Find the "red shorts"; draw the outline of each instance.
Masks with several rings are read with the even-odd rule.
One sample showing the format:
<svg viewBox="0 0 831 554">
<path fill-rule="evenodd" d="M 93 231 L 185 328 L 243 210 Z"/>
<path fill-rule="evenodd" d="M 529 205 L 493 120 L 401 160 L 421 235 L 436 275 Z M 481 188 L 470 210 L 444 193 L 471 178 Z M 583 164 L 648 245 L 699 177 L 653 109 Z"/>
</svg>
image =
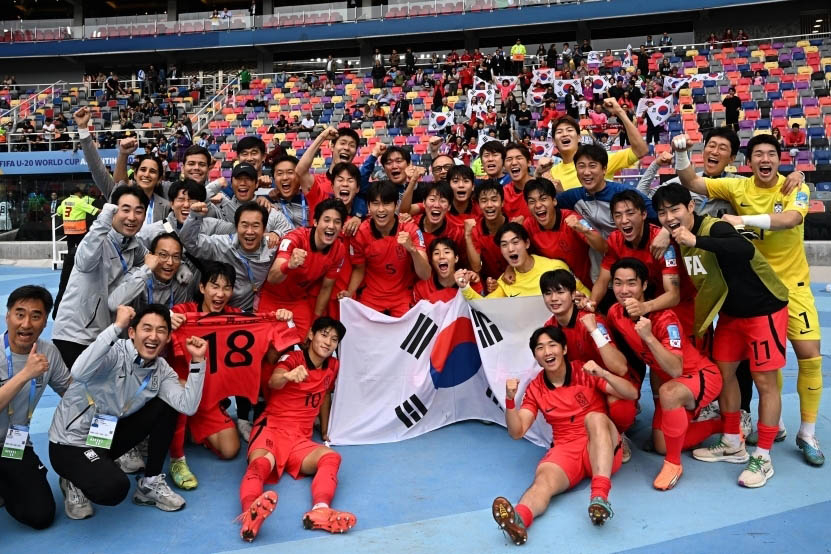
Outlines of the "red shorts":
<svg viewBox="0 0 831 554">
<path fill-rule="evenodd" d="M 716 325 L 713 350 L 713 357 L 716 361 L 727 362 L 738 362 L 749 358 L 751 371 L 772 371 L 784 368 L 786 361 L 785 343 L 788 325 L 788 308 L 784 307 L 773 314 L 746 318 L 737 318 L 721 314 Z"/>
<path fill-rule="evenodd" d="M 233 421 L 227 414 L 218 404 L 210 408 L 205 408 L 201 407 L 194 415 L 187 418 L 187 424 L 194 442 L 200 444 L 205 443 L 208 437 L 225 429 L 236 428 Z"/>
<path fill-rule="evenodd" d="M 394 298 L 388 298 L 383 301 L 377 299 L 363 294 L 359 297 L 359 302 L 377 311 L 396 318 L 401 317 L 409 311 L 410 307 L 410 298 L 412 298 L 411 292 L 409 297 L 398 300 Z"/>
<path fill-rule="evenodd" d="M 555 464 L 563 470 L 569 480 L 570 489 L 572 488 L 585 478 L 592 476 L 592 471 L 588 446 L 588 435 L 584 438 L 555 444 L 540 461 L 538 465 L 545 463 Z M 615 449 L 612 470 L 613 474 L 620 469 L 622 462 L 622 445 L 618 437 L 618 443 Z"/>
<path fill-rule="evenodd" d="M 301 466 L 304 459 L 315 450 L 324 446 L 314 442 L 307 437 L 293 431 L 267 426 L 265 417 L 255 423 L 251 433 L 251 438 L 248 450 L 248 455 L 258 449 L 265 449 L 274 456 L 276 463 L 267 480 L 268 483 L 276 483 L 285 471 L 295 479 L 301 478 Z"/>
<path fill-rule="evenodd" d="M 701 409 L 709 404 L 718 398 L 722 389 L 723 380 L 719 369 L 714 365 L 708 365 L 693 374 L 686 374 L 671 380 L 681 384 L 690 390 L 695 401 L 695 406 L 693 410 L 689 411 L 691 420 L 698 416 Z M 655 404 L 655 411 L 653 416 L 652 429 L 660 429 L 662 412 L 660 402 L 656 397 Z"/>
</svg>

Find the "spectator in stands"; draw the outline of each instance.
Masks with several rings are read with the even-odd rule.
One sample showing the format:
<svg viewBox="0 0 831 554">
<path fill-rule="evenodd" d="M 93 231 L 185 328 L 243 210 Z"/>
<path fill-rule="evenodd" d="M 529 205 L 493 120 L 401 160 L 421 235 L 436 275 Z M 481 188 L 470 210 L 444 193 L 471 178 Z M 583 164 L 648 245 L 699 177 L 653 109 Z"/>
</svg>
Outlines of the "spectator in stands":
<svg viewBox="0 0 831 554">
<path fill-rule="evenodd" d="M 513 75 L 520 75 L 524 66 L 524 62 L 526 54 L 526 48 L 522 43 L 520 38 L 517 38 L 515 43 L 512 47 L 510 52 L 513 65 Z"/>
<path fill-rule="evenodd" d="M 379 48 L 375 48 L 374 50 L 373 59 L 373 63 L 376 64 L 380 64 L 383 69 L 384 65 L 384 58 Z"/>
<path fill-rule="evenodd" d="M 536 55 L 537 60 L 536 61 L 538 64 L 547 63 L 547 52 L 543 43 L 540 43 L 537 48 Z"/>
<path fill-rule="evenodd" d="M 790 131 L 784 138 L 784 143 L 786 147 L 790 148 L 790 153 L 793 158 L 798 154 L 799 149 L 806 146 L 806 135 L 798 123 L 793 123 Z"/>
<path fill-rule="evenodd" d="M 642 45 L 648 49 L 654 48 L 655 44 L 652 35 L 647 35 L 644 44 Z"/>
<path fill-rule="evenodd" d="M 203 96 L 204 92 L 202 84 L 198 77 L 199 76 L 192 76 L 190 84 L 190 92 L 192 93 L 196 92 L 198 95 L 197 100 Z"/>
<path fill-rule="evenodd" d="M 400 56 L 397 51 L 396 49 L 392 49 L 389 59 L 389 63 L 390 67 L 394 68 L 398 68 L 400 64 Z"/>
<path fill-rule="evenodd" d="M 718 39 L 715 33 L 710 33 L 708 39 L 707 38 L 707 43 L 711 48 L 716 47 L 718 43 Z"/>
<path fill-rule="evenodd" d="M 294 115 L 291 122 L 290 123 L 289 128 L 289 132 L 299 132 L 303 130 L 301 124 L 299 117 L 300 116 Z"/>
<path fill-rule="evenodd" d="M 731 28 L 726 28 L 722 38 L 722 47 L 732 47 L 734 39 L 733 34 Z"/>
<path fill-rule="evenodd" d="M 468 65 L 463 65 L 459 70 L 459 81 L 462 88 L 462 93 L 465 94 L 468 90 L 472 88 L 473 84 L 474 70 Z"/>
<path fill-rule="evenodd" d="M 390 114 L 390 126 L 400 128 L 406 126 L 406 123 L 409 118 L 410 102 L 404 93 L 401 93 Z"/>
<path fill-rule="evenodd" d="M 747 46 L 747 41 L 749 40 L 749 36 L 747 35 L 743 29 L 739 29 L 737 34 L 736 37 L 739 46 Z"/>
<path fill-rule="evenodd" d="M 646 140 L 647 144 L 656 144 L 660 142 L 660 133 L 663 126 L 655 126 L 650 117 L 645 113 L 643 117 L 647 124 L 647 133 Z M 653 89 L 651 89 L 647 91 L 646 98 L 649 99 L 656 99 Z"/>
<path fill-rule="evenodd" d="M 596 136 L 605 129 L 608 121 L 608 116 L 604 113 L 603 107 L 600 103 L 596 103 L 593 110 L 588 114 L 592 122 L 593 131 Z"/>
<path fill-rule="evenodd" d="M 644 45 L 641 45 L 638 53 L 637 54 L 638 59 L 637 64 L 637 69 L 645 76 L 649 74 L 649 56 Z"/>
<path fill-rule="evenodd" d="M 428 86 L 429 82 L 424 72 L 424 68 L 418 68 L 412 76 L 412 82 L 413 86 L 419 86 L 421 87 Z"/>
<path fill-rule="evenodd" d="M 501 46 L 498 46 L 491 58 L 491 69 L 495 75 L 504 75 L 508 73 L 509 69 L 509 61 L 506 56 L 505 52 Z"/>
<path fill-rule="evenodd" d="M 117 76 L 114 72 L 110 72 L 109 76 L 104 83 L 107 95 L 108 100 L 114 99 L 119 93 L 124 94 L 126 93 L 120 84 Z"/>
<path fill-rule="evenodd" d="M 520 104 L 520 108 L 516 113 L 516 120 L 518 136 L 521 141 L 524 138 L 531 135 L 532 114 L 525 101 Z"/>
<path fill-rule="evenodd" d="M 315 122 L 310 113 L 306 112 L 304 115 L 302 120 L 300 124 L 304 131 L 310 131 L 315 127 Z"/>
<path fill-rule="evenodd" d="M 327 57 L 325 68 L 326 74 L 329 81 L 335 81 L 335 74 L 337 70 L 337 63 L 330 53 Z"/>
<path fill-rule="evenodd" d="M 411 47 L 407 47 L 404 59 L 405 61 L 405 71 L 408 76 L 410 76 L 414 74 L 416 70 L 415 65 L 415 56 L 413 52 Z"/>
<path fill-rule="evenodd" d="M 780 146 L 784 146 L 783 142 L 783 138 L 780 130 L 778 127 L 774 127 L 771 134 L 775 139 L 779 142 Z"/>
<path fill-rule="evenodd" d="M 551 68 L 556 68 L 557 66 L 558 54 L 555 43 L 552 42 L 545 55 L 546 65 Z"/>
<path fill-rule="evenodd" d="M 753 80 L 753 84 L 757 86 L 761 86 L 765 84 L 766 81 L 764 76 L 761 70 L 756 70 Z"/>
<path fill-rule="evenodd" d="M 668 58 L 663 58 L 659 70 L 660 75 L 665 77 L 670 75 L 672 71 L 673 67 L 671 66 Z"/>
<path fill-rule="evenodd" d="M 741 105 L 741 101 L 736 95 L 736 89 L 731 86 L 728 91 L 727 96 L 723 99 L 722 104 L 725 109 L 726 123 L 727 126 L 732 128 L 738 133 L 738 124 Z"/>
<path fill-rule="evenodd" d="M 572 63 L 572 59 L 573 53 L 568 43 L 563 43 L 561 55 L 562 61 L 562 69 L 566 70 L 573 66 Z"/>
<path fill-rule="evenodd" d="M 386 123 L 387 121 L 386 113 L 383 107 L 380 103 L 376 103 L 373 110 L 372 115 L 372 120 L 376 122 L 381 121 Z"/>
<path fill-rule="evenodd" d="M 226 20 L 226 21 L 231 19 L 231 15 L 227 7 L 225 7 L 221 13 L 220 15 L 220 19 L 222 20 Z"/>
<path fill-rule="evenodd" d="M 371 71 L 371 76 L 373 80 L 373 88 L 380 88 L 384 86 L 384 81 L 386 76 L 386 72 L 381 62 L 376 58 L 373 67 Z"/>
<path fill-rule="evenodd" d="M 157 73 L 155 67 L 151 64 L 146 72 L 146 87 L 148 94 L 155 94 L 157 85 Z"/>
<path fill-rule="evenodd" d="M 671 47 L 673 43 L 672 38 L 665 30 L 661 37 L 659 42 L 660 46 L 665 47 Z M 670 52 L 672 48 L 662 48 L 661 51 L 664 52 Z"/>
</svg>

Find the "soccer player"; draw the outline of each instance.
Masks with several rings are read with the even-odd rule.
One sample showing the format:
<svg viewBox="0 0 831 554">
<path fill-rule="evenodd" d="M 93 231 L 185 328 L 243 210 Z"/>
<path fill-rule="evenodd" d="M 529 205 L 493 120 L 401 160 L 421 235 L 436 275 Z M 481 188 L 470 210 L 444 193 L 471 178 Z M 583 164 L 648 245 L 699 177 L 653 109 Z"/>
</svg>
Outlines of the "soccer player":
<svg viewBox="0 0 831 554">
<path fill-rule="evenodd" d="M 770 135 L 763 134 L 752 137 L 747 146 L 749 163 L 753 172 L 753 177 L 729 179 L 710 179 L 698 177 L 690 165 L 686 151 L 690 142 L 683 135 L 674 139 L 673 145 L 676 150 L 676 168 L 683 185 L 693 192 L 729 201 L 738 215 L 725 215 L 722 219 L 735 226 L 745 226 L 755 231 L 758 237 L 753 242 L 788 289 L 788 324 L 787 335 L 795 351 L 799 368 L 797 387 L 800 400 L 801 423 L 796 442 L 808 464 L 820 467 L 825 461 L 815 434 L 815 424 L 822 393 L 822 358 L 820 348 L 820 331 L 818 314 L 810 287 L 810 273 L 803 242 L 804 217 L 808 213 L 809 191 L 804 183 L 788 192 L 782 190 L 787 178 L 778 173 L 780 158 L 780 143 Z"/>
<path fill-rule="evenodd" d="M 97 338 L 111 323 L 111 314 L 106 305 L 109 294 L 132 268 L 141 266 L 147 251 L 135 238 L 144 223 L 148 200 L 140 188 L 133 186 L 120 186 L 111 195 L 112 204 L 106 204 L 77 249 L 74 266 L 61 304 L 54 322 L 52 337 L 68 368 L 72 365 L 83 350 Z"/>
<path fill-rule="evenodd" d="M 314 226 L 295 229 L 283 238 L 262 290 L 258 310 L 262 312 L 269 312 L 281 308 L 291 310 L 294 315 L 294 322 L 301 336 L 306 335 L 314 319 L 324 313 L 332 293 L 334 285 L 347 253 L 340 236 L 346 216 L 346 208 L 338 198 L 329 198 L 316 205 L 314 216 Z"/>
<path fill-rule="evenodd" d="M 515 277 L 511 283 L 507 282 L 504 277 L 500 277 L 495 283 L 486 281 L 488 290 L 491 290 L 487 296 L 489 298 L 525 296 L 541 295 L 540 278 L 544 272 L 560 269 L 571 271 L 566 263 L 558 259 L 551 259 L 536 255 L 530 254 L 530 240 L 527 230 L 518 222 L 509 222 L 502 226 L 494 237 L 495 243 L 498 244 L 504 258 L 515 273 Z M 467 300 L 481 298 L 481 295 L 468 286 L 478 278 L 474 272 L 467 270 L 461 270 L 456 272 L 456 280 Z M 589 296 L 589 290 L 577 279 L 577 289 L 584 295 Z"/>
<path fill-rule="evenodd" d="M 418 211 L 413 219 L 422 234 L 425 244 L 429 245 L 435 238 L 446 237 L 454 241 L 460 250 L 464 247 L 464 232 L 462 227 L 452 223 L 449 219 L 449 211 L 452 205 L 453 191 L 446 181 L 426 183 L 424 203 L 413 207 L 413 211 Z M 413 180 L 408 183 L 408 191 Z M 413 165 L 407 170 L 416 169 Z"/>
<path fill-rule="evenodd" d="M 179 283 L 175 277 L 182 261 L 182 245 L 177 235 L 170 233 L 164 233 L 154 237 L 142 266 L 131 269 L 114 290 L 108 296 L 108 308 L 114 313 L 120 305 L 128 305 L 139 311 L 147 304 L 162 304 L 171 308 L 176 304 L 190 300 L 190 295 L 186 286 Z"/>
<path fill-rule="evenodd" d="M 682 334 L 681 322 L 673 310 L 651 310 L 648 314 L 636 315 L 629 311 L 630 301 L 644 302 L 649 284 L 648 266 L 636 258 L 627 257 L 617 260 L 611 267 L 613 288 L 617 303 L 610 308 L 608 316 L 609 326 L 619 333 L 645 363 L 649 365 L 653 380 L 657 380 L 657 400 L 653 420 L 653 442 L 657 452 L 666 454 L 663 467 L 652 484 L 658 490 L 670 490 L 682 476 L 681 453 L 684 448 L 691 448 L 721 429 L 720 421 L 712 419 L 693 423 L 700 410 L 718 397 L 722 387 L 722 377 L 714 363 L 702 355 Z"/>
<path fill-rule="evenodd" d="M 579 309 L 575 304 L 577 288 L 577 282 L 574 274 L 562 269 L 544 273 L 540 279 L 540 287 L 546 307 L 552 313 L 552 317 L 545 322 L 544 326 L 551 326 L 561 329 L 571 347 L 571 359 L 586 362 L 592 360 L 600 363 L 614 374 L 628 379 L 639 390 L 644 376 L 631 372 L 626 359 L 617 347 L 607 329 L 603 316 Z M 614 423 L 622 438 L 623 450 L 623 463 L 628 463 L 631 453 L 628 441 L 623 434 L 631 427 L 637 414 L 636 402 L 609 396 L 607 400 L 609 417 Z"/>
<path fill-rule="evenodd" d="M 601 253 L 606 250 L 606 242 L 601 234 L 590 226 L 583 218 L 574 212 L 557 206 L 556 191 L 553 184 L 546 179 L 532 179 L 525 184 L 524 197 L 529 210 L 533 217 L 525 220 L 523 224 L 529 233 L 534 250 L 545 257 L 563 259 L 574 271 L 576 276 L 584 283 L 588 285 L 592 283 L 589 247 Z"/>
<path fill-rule="evenodd" d="M 208 344 L 199 337 L 188 337 L 187 347 L 192 359 L 188 381 L 183 387 L 172 368 L 160 357 L 170 338 L 170 313 L 166 307 L 154 303 L 136 313 L 131 307 L 119 306 L 114 323 L 104 330 L 76 361 L 71 370 L 72 382 L 57 407 L 49 431 L 49 453 L 52 466 L 61 478 L 60 485 L 65 497 L 65 512 L 70 519 L 84 519 L 93 516 L 92 503 L 113 506 L 124 500 L 130 489 L 130 481 L 114 461 L 149 435 L 149 450 L 144 476 L 139 479 L 133 499 L 135 504 L 153 506 L 165 511 L 175 511 L 184 507 L 186 501 L 167 486 L 162 469 L 174 429 L 177 411 L 192 415 L 199 405 L 205 373 L 204 367 Z M 130 339 L 118 338 L 126 330 Z"/>
<path fill-rule="evenodd" d="M 523 195 L 524 186 L 531 178 L 529 171 L 532 161 L 532 155 L 525 145 L 510 142 L 505 148 L 505 166 L 511 179 L 511 183 L 505 185 L 503 189 L 504 193 L 503 210 L 506 216 L 512 221 L 520 217 L 524 219 L 530 219 L 531 215 Z"/>
<path fill-rule="evenodd" d="M 272 264 L 276 248 L 270 246 L 268 239 L 264 236 L 268 215 L 267 210 L 250 200 L 237 208 L 234 218 L 236 233 L 228 235 L 205 235 L 200 228 L 208 206 L 204 203 L 195 203 L 191 205 L 188 217 L 180 232 L 180 237 L 187 251 L 195 257 L 230 263 L 238 272 L 231 304 L 245 311 L 256 310 L 260 289 Z"/>
<path fill-rule="evenodd" d="M 264 413 L 255 424 L 248 452 L 249 464 L 240 486 L 240 499 L 243 512 L 241 516 L 241 537 L 250 543 L 256 537 L 264 521 L 275 509 L 278 497 L 274 491 L 263 492 L 264 483 L 277 481 L 285 471 L 297 480 L 301 475 L 315 475 L 311 485 L 312 509 L 303 516 L 303 526 L 307 529 L 321 529 L 334 533 L 347 531 L 355 525 L 356 519 L 353 514 L 330 508 L 335 492 L 341 457 L 336 451 L 311 440 L 315 418 L 320 417 L 322 439 L 328 442 L 328 427 L 331 402 L 331 396 L 339 366 L 338 359 L 331 357 L 346 331 L 342 323 L 328 317 L 317 318 L 308 333 L 307 346 L 283 356 L 268 379 L 268 402 Z"/>
<path fill-rule="evenodd" d="M 3 451 L 0 457 L 0 498 L 10 516 L 18 521 L 35 529 L 45 529 L 53 523 L 55 512 L 55 501 L 46 476 L 47 471 L 34 450 L 30 438 L 29 426 L 34 412 L 47 384 L 62 397 L 69 385 L 70 375 L 58 351 L 51 342 L 40 337 L 47 323 L 52 306 L 52 296 L 44 287 L 27 285 L 16 289 L 8 297 L 6 319 L 7 329 L 3 336 L 4 344 L 0 374 L 3 385 L 0 389 L 0 447 Z"/>
<path fill-rule="evenodd" d="M 552 428 L 554 445 L 540 461 L 532 484 L 515 507 L 505 497 L 497 497 L 492 503 L 492 513 L 496 522 L 516 545 L 526 543 L 528 526 L 547 509 L 552 497 L 574 487 L 586 477 L 591 477 L 589 515 L 594 525 L 601 525 L 614 515 L 608 497 L 611 487 L 611 475 L 620 468 L 622 453 L 619 434 L 605 412 L 604 395 L 613 395 L 623 399 L 637 399 L 637 390 L 630 382 L 601 367 L 594 361 L 573 361 L 569 358 L 566 337 L 561 330 L 551 326 L 538 329 L 531 336 L 530 347 L 541 370 L 526 388 L 520 409 L 516 410 L 515 399 L 519 386 L 518 379 L 507 379 L 505 419 L 509 434 L 513 439 L 522 439 L 541 411 Z"/>
<path fill-rule="evenodd" d="M 751 488 L 763 486 L 773 474 L 770 452 L 776 433 L 781 410 L 781 401 L 776 372 L 785 365 L 784 339 L 788 322 L 788 290 L 756 247 L 725 221 L 695 214 L 690 192 L 680 185 L 669 185 L 658 190 L 654 197 L 662 226 L 671 230 L 675 241 L 679 244 L 690 278 L 698 291 L 695 300 L 695 328 L 700 336 L 718 314 L 719 319 L 714 338 L 713 357 L 722 373 L 723 385 L 719 403 L 723 425 L 723 435 L 715 445 L 693 451 L 694 458 L 704 461 L 749 462 L 739 477 L 739 484 Z M 748 456 L 740 429 L 740 396 L 735 376 L 739 361 L 749 358 L 751 373 L 759 395 L 758 445 L 752 456 Z"/>
<path fill-rule="evenodd" d="M 476 189 L 474 193 L 478 205 L 483 215 L 481 221 L 470 219 L 465 220 L 465 241 L 467 258 L 472 270 L 480 274 L 483 279 L 496 279 L 506 270 L 507 262 L 503 256 L 499 247 L 492 238 L 507 221 L 503 209 L 504 187 L 496 181 L 490 179 L 481 183 Z"/>
<path fill-rule="evenodd" d="M 246 163 L 239 163 L 232 169 L 232 187 L 234 196 L 230 198 L 221 193 L 217 209 L 219 218 L 228 222 L 235 222 L 235 215 L 240 206 L 254 200 L 257 181 L 257 171 L 254 166 Z M 272 232 L 281 237 L 292 229 L 292 225 L 283 213 L 275 209 L 267 209 L 265 230 Z M 208 190 L 209 197 L 212 191 Z"/>
<path fill-rule="evenodd" d="M 447 219 L 450 224 L 459 228 L 463 228 L 465 220 L 472 218 L 476 220 L 481 219 L 481 212 L 478 205 L 474 200 L 473 196 L 475 180 L 473 172 L 469 167 L 462 165 L 456 165 L 448 172 L 447 179 L 453 194 Z"/>
<path fill-rule="evenodd" d="M 456 295 L 458 291 L 455 274 L 459 261 L 459 252 L 457 244 L 451 239 L 447 237 L 440 237 L 432 240 L 429 247 L 428 254 L 433 271 L 429 279 L 418 281 L 413 289 L 413 298 L 414 304 L 424 299 L 431 303 L 441 302 L 450 302 Z M 477 281 L 471 285 L 481 294 L 481 282 Z"/>
<path fill-rule="evenodd" d="M 576 157 L 580 144 L 580 124 L 569 116 L 563 116 L 553 122 L 552 127 L 553 139 L 563 163 L 555 165 L 550 172 L 551 180 L 564 191 L 585 186 L 581 181 L 579 168 L 575 166 Z M 648 147 L 633 121 L 627 116 L 625 112 L 614 98 L 605 98 L 604 107 L 614 115 L 623 126 L 626 134 L 630 141 L 632 147 L 612 153 L 608 158 L 608 162 L 604 164 L 604 179 L 612 180 L 618 171 L 632 166 L 649 152 Z"/>
<path fill-rule="evenodd" d="M 350 246 L 350 256 L 352 271 L 347 290 L 339 292 L 339 298 L 356 297 L 359 287 L 365 285 L 358 298 L 361 303 L 393 317 L 400 317 L 409 310 L 412 296 L 411 289 L 416 279 L 428 279 L 431 274 L 431 268 L 426 256 L 423 236 L 413 222 L 401 222 L 395 212 L 398 201 L 398 194 L 394 184 L 388 181 L 372 183 L 368 195 L 370 218 L 362 223 Z"/>
</svg>

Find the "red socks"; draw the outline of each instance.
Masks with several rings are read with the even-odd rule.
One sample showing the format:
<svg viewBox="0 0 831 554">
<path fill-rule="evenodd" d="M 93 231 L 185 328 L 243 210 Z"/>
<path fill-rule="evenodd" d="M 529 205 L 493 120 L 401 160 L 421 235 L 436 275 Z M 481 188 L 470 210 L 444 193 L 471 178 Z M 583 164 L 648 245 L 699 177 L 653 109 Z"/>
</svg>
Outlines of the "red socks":
<svg viewBox="0 0 831 554">
<path fill-rule="evenodd" d="M 264 456 L 250 462 L 242 480 L 240 487 L 240 499 L 243 512 L 247 510 L 251 505 L 263 492 L 263 486 L 272 469 L 270 461 Z"/>
<path fill-rule="evenodd" d="M 171 459 L 177 459 L 185 456 L 184 451 L 185 434 L 186 428 L 187 416 L 180 413 L 178 416 L 174 433 L 170 445 L 169 451 Z"/>
<path fill-rule="evenodd" d="M 739 410 L 734 412 L 722 412 L 723 432 L 725 434 L 737 435 L 741 434 L 740 422 L 741 420 L 741 414 Z"/>
<path fill-rule="evenodd" d="M 619 433 L 625 432 L 634 422 L 637 412 L 635 401 L 627 400 L 617 400 L 608 404 L 609 417 L 615 425 Z"/>
<path fill-rule="evenodd" d="M 336 452 L 331 452 L 324 455 L 319 459 L 315 475 L 311 485 L 312 504 L 316 505 L 320 503 L 324 503 L 330 506 L 334 496 L 338 481 L 337 475 L 341 461 L 341 456 Z"/>
<path fill-rule="evenodd" d="M 681 465 L 681 453 L 688 424 L 688 411 L 683 407 L 679 407 L 671 410 L 664 410 L 662 416 L 662 430 L 666 446 L 666 453 L 665 457 L 666 461 L 676 465 Z"/>
<path fill-rule="evenodd" d="M 599 496 L 608 501 L 608 497 L 611 487 L 611 481 L 609 477 L 597 475 L 592 477 L 591 482 L 591 492 L 590 494 L 591 498 Z"/>
<path fill-rule="evenodd" d="M 763 424 L 760 421 L 757 425 L 758 439 L 758 447 L 769 451 L 772 447 L 778 430 L 778 426 L 771 426 Z"/>
<path fill-rule="evenodd" d="M 519 515 L 526 529 L 532 525 L 534 518 L 533 514 L 530 509 L 526 505 L 522 504 L 517 504 L 515 508 L 516 513 Z"/>
<path fill-rule="evenodd" d="M 716 418 L 710 420 L 690 422 L 685 434 L 683 445 L 683 449 L 688 449 L 698 445 L 710 436 L 721 432 L 722 428 L 722 421 Z"/>
</svg>

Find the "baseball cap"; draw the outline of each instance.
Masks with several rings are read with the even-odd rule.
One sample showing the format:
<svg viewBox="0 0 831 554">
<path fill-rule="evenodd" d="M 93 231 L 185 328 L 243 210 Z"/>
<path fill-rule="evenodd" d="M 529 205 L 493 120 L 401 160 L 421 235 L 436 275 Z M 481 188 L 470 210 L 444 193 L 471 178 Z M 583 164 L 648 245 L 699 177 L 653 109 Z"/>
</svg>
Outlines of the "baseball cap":
<svg viewBox="0 0 831 554">
<path fill-rule="evenodd" d="M 233 168 L 232 173 L 232 178 L 240 176 L 246 175 L 253 179 L 257 179 L 257 171 L 252 164 L 245 163 L 239 163 Z"/>
</svg>

